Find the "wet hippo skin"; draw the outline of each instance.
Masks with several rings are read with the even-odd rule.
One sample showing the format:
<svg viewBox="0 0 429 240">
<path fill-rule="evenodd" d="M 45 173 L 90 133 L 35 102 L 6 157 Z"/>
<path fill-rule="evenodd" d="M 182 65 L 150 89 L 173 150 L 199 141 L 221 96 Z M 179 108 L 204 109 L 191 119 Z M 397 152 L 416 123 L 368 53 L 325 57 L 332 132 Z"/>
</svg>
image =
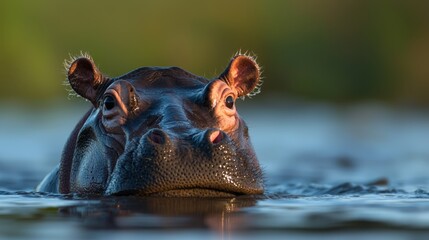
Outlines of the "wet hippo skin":
<svg viewBox="0 0 429 240">
<path fill-rule="evenodd" d="M 249 137 L 247 125 L 237 113 L 235 101 L 240 98 L 258 93 L 260 84 L 260 70 L 255 60 L 250 56 L 238 54 L 232 58 L 224 72 L 220 76 L 210 80 L 192 74 L 178 67 L 141 67 L 119 77 L 110 78 L 102 74 L 89 56 L 83 56 L 73 59 L 67 67 L 69 83 L 74 92 L 91 102 L 92 107 L 77 124 L 66 143 L 60 163 L 37 187 L 37 191 L 61 193 L 75 193 L 83 195 L 112 195 L 197 196 L 231 196 L 249 194 L 262 194 L 264 190 L 261 170 Z"/>
</svg>

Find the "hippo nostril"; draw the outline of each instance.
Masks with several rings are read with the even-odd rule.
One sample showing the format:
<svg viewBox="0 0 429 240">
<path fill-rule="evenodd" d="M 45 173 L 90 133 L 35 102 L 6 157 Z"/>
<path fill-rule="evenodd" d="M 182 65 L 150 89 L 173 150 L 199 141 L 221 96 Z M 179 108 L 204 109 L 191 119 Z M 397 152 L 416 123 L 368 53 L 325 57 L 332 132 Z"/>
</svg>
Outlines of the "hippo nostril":
<svg viewBox="0 0 429 240">
<path fill-rule="evenodd" d="M 210 142 L 214 144 L 216 144 L 222 141 L 223 139 L 223 133 L 222 135 L 221 131 L 217 130 L 215 131 L 214 131 L 210 134 L 209 139 L 210 137 Z"/>
<path fill-rule="evenodd" d="M 164 144 L 165 142 L 165 137 L 164 133 L 160 130 L 155 129 L 148 134 L 148 138 L 153 142 L 159 144 Z"/>
</svg>

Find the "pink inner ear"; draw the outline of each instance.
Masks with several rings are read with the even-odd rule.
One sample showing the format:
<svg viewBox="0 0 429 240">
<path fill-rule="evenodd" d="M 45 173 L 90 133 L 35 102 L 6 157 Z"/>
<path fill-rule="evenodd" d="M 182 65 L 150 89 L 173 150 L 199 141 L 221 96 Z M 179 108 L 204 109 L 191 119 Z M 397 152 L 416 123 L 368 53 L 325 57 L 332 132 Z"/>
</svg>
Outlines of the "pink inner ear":
<svg viewBox="0 0 429 240">
<path fill-rule="evenodd" d="M 93 63 L 89 59 L 85 58 L 78 58 L 72 63 L 68 72 L 68 76 L 71 77 L 78 78 L 79 80 L 90 81 L 91 81 L 96 77 L 95 74 Z M 99 79 L 94 79 L 97 80 Z"/>
<path fill-rule="evenodd" d="M 230 87 L 234 89 L 238 94 L 238 96 L 243 96 L 249 93 L 257 86 L 259 79 L 259 68 L 256 62 L 252 58 L 245 56 L 237 56 L 232 62 L 231 66 L 229 70 L 229 79 L 230 77 L 229 83 Z"/>
<path fill-rule="evenodd" d="M 73 74 L 77 66 L 77 62 L 73 62 L 68 71 L 68 75 Z"/>
<path fill-rule="evenodd" d="M 239 71 L 237 67 L 236 69 L 235 65 L 233 69 L 231 69 L 231 73 L 230 73 L 232 78 L 234 79 L 238 79 L 237 78 L 239 74 Z"/>
</svg>

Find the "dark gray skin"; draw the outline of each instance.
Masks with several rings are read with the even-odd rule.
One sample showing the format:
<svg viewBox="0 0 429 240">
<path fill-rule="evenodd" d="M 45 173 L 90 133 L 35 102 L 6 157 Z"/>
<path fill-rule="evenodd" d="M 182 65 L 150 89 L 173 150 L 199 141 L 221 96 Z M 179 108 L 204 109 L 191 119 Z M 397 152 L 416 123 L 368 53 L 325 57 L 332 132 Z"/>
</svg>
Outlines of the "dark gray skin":
<svg viewBox="0 0 429 240">
<path fill-rule="evenodd" d="M 68 78 L 70 85 L 75 92 L 91 102 L 93 106 L 84 116 L 74 129 L 65 146 L 60 164 L 38 185 L 37 191 L 61 193 L 76 193 L 82 195 L 207 196 L 231 196 L 247 194 L 262 194 L 264 190 L 261 170 L 250 140 L 246 124 L 239 116 L 235 107 L 235 101 L 258 90 L 260 82 L 260 70 L 254 58 L 243 55 L 235 55 L 224 72 L 217 78 L 210 80 L 197 76 L 177 67 L 143 67 L 116 78 L 108 78 L 98 70 L 91 58 L 81 57 L 74 60 L 68 68 Z"/>
</svg>

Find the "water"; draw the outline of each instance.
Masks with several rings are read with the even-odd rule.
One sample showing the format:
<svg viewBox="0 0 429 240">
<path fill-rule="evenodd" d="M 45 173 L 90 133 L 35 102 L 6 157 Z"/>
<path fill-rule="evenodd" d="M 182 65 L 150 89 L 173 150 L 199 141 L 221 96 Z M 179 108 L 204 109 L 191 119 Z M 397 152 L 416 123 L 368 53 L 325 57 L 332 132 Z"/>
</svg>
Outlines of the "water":
<svg viewBox="0 0 429 240">
<path fill-rule="evenodd" d="M 343 107 L 335 107 L 330 105 L 298 103 L 273 104 L 266 103 L 242 106 L 241 114 L 248 122 L 253 143 L 265 172 L 267 190 L 265 196 L 242 196 L 231 198 L 200 199 L 196 198 L 146 198 L 124 197 L 86 198 L 77 196 L 34 193 L 33 188 L 40 180 L 58 161 L 63 143 L 84 109 L 72 108 L 65 110 L 52 109 L 36 112 L 4 107 L 0 108 L 10 114 L 0 117 L 0 239 L 140 239 L 144 238 L 171 239 L 361 239 L 369 238 L 388 239 L 429 239 L 429 150 L 428 146 L 429 126 L 429 112 L 420 109 L 392 108 L 376 104 L 365 104 Z"/>
</svg>

